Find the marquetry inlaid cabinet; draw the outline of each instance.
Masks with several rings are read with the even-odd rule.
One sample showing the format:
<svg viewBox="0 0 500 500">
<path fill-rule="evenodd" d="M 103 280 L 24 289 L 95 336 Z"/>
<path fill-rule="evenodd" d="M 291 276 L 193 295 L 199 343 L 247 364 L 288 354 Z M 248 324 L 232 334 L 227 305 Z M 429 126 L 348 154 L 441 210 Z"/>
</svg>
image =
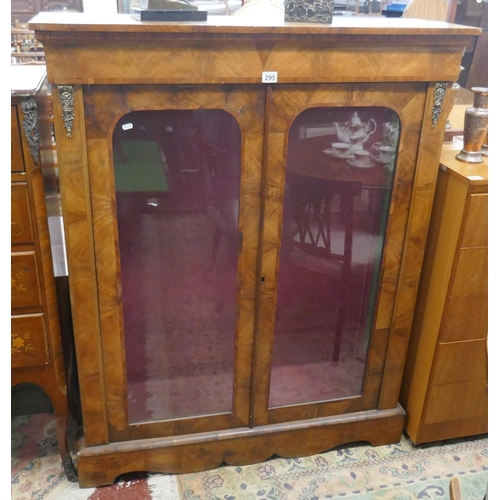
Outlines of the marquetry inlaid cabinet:
<svg viewBox="0 0 500 500">
<path fill-rule="evenodd" d="M 415 444 L 484 433 L 488 431 L 487 339 L 488 333 L 488 158 L 484 156 L 482 164 L 469 164 L 456 160 L 455 156 L 461 149 L 461 141 L 444 144 L 441 158 L 435 197 L 422 273 L 401 393 L 401 402 L 407 413 L 404 427 Z"/>
<path fill-rule="evenodd" d="M 178 473 L 211 469 L 223 462 L 240 465 L 262 461 L 275 454 L 291 457 L 317 453 L 348 442 L 364 440 L 376 445 L 400 441 L 405 416 L 398 399 L 439 161 L 451 84 L 458 76 L 463 48 L 480 30 L 434 22 L 386 19 L 343 19 L 330 26 L 294 23 L 274 25 L 247 23 L 243 17 L 218 16 L 202 23 L 141 23 L 124 14 L 100 20 L 81 14 L 59 16 L 41 13 L 29 23 L 45 48 L 49 81 L 52 86 L 73 316 L 85 438 L 77 455 L 80 485 L 110 484 L 119 474 L 140 469 Z"/>
<path fill-rule="evenodd" d="M 17 65 L 10 68 L 11 84 L 11 314 L 11 384 L 32 383 L 42 388 L 50 398 L 56 416 L 58 447 L 68 478 L 74 480 L 75 472 L 67 444 L 68 407 L 65 369 L 54 273 L 45 196 L 44 181 L 52 185 L 55 181 L 54 158 L 45 65 Z"/>
</svg>

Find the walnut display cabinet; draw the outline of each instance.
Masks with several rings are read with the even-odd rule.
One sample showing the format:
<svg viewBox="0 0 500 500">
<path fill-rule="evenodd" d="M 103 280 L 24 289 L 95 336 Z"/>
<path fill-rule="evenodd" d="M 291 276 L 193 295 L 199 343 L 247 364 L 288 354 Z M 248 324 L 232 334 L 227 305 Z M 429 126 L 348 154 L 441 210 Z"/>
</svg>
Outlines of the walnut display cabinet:
<svg viewBox="0 0 500 500">
<path fill-rule="evenodd" d="M 488 319 L 488 157 L 480 164 L 468 164 L 454 159 L 463 143 L 456 141 L 443 147 L 434 203 L 412 330 L 401 391 L 401 403 L 407 412 L 405 429 L 414 443 L 420 443 L 480 434 L 488 432 L 487 332 Z"/>
<path fill-rule="evenodd" d="M 317 453 L 345 443 L 364 440 L 376 445 L 400 441 L 405 414 L 398 399 L 435 186 L 451 85 L 458 77 L 463 48 L 480 30 L 442 23 L 384 19 L 348 19 L 331 26 L 289 23 L 259 26 L 240 17 L 218 17 L 202 23 L 143 23 L 123 14 L 99 21 L 83 14 L 57 16 L 41 12 L 29 24 L 45 47 L 49 80 L 52 85 L 71 296 L 85 436 L 77 455 L 81 486 L 111 484 L 119 474 L 140 470 L 179 473 L 210 469 L 222 463 L 241 465 L 263 461 L 275 454 L 288 458 Z"/>
</svg>

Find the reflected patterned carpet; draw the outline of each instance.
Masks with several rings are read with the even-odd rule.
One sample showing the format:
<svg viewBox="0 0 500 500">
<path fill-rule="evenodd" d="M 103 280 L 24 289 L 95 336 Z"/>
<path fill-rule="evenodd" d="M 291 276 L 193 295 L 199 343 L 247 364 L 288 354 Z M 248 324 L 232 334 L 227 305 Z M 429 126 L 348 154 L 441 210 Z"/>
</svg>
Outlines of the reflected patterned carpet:
<svg viewBox="0 0 500 500">
<path fill-rule="evenodd" d="M 328 499 L 377 500 L 448 499 L 448 487 L 451 477 L 459 477 L 463 500 L 482 500 L 486 491 L 488 476 L 488 436 L 450 440 L 416 447 L 403 435 L 401 442 L 393 445 L 374 447 L 363 444 L 356 444 L 340 447 L 328 452 L 303 458 L 293 459 L 274 458 L 263 463 L 240 467 L 222 466 L 210 471 L 192 474 L 170 475 L 138 473 L 124 476 L 111 486 L 83 489 L 65 479 L 59 457 L 55 435 L 55 417 L 49 413 L 12 418 L 11 476 L 11 500 L 285 500 L 324 500 Z M 489 495 L 496 489 L 489 484 Z"/>
<path fill-rule="evenodd" d="M 129 416 L 132 422 L 138 422 L 226 412 L 231 409 L 233 389 L 234 339 L 236 316 L 236 278 L 236 253 L 232 256 L 227 238 L 222 238 L 213 257 L 216 214 L 212 209 L 205 213 L 184 215 L 147 214 L 138 218 L 120 233 L 121 257 L 128 386 Z M 279 318 L 276 335 L 271 404 L 276 406 L 308 401 L 321 401 L 359 395 L 361 391 L 365 361 L 359 317 L 347 317 L 342 345 L 342 360 L 331 363 L 338 296 L 337 292 L 326 293 L 332 288 L 331 277 L 315 276 L 298 266 L 291 266 L 287 284 L 292 291 L 286 294 L 279 306 Z M 354 288 L 353 299 L 362 291 Z"/>
</svg>

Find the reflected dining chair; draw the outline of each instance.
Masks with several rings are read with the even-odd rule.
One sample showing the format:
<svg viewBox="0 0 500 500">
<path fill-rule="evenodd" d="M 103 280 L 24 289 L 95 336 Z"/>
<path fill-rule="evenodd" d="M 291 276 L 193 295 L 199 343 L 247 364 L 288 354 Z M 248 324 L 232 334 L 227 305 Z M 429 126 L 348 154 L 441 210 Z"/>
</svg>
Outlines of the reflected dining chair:
<svg viewBox="0 0 500 500">
<path fill-rule="evenodd" d="M 376 241 L 376 235 L 355 228 L 355 199 L 362 194 L 362 183 L 357 181 L 327 181 L 303 175 L 291 173 L 286 195 L 291 209 L 290 226 L 283 228 L 284 240 L 288 241 L 288 248 L 284 247 L 288 260 L 313 272 L 327 275 L 336 279 L 338 283 L 338 298 L 332 361 L 339 361 L 343 335 L 345 330 L 347 314 L 351 297 L 352 277 L 365 275 L 361 300 L 363 306 L 359 316 L 366 314 L 366 298 L 369 291 L 367 276 L 373 258 Z M 331 288 L 325 296 L 332 297 Z"/>
</svg>

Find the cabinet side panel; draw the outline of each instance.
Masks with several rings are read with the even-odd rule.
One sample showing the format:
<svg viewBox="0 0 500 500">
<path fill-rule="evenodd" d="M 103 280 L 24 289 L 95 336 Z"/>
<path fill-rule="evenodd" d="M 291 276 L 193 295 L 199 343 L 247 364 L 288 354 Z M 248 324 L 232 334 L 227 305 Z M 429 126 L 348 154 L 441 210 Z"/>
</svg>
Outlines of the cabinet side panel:
<svg viewBox="0 0 500 500">
<path fill-rule="evenodd" d="M 416 299 L 420 278 L 420 272 L 422 264 L 432 206 L 439 163 L 439 158 L 446 120 L 441 116 L 433 129 L 432 115 L 435 104 L 435 85 L 429 85 L 416 168 L 408 225 L 406 231 L 401 270 L 398 283 L 398 292 L 396 298 L 387 358 L 379 405 L 379 409 L 385 409 L 394 407 L 398 401 Z M 447 106 L 452 93 L 447 92 L 443 108 Z"/>
<path fill-rule="evenodd" d="M 391 328 L 396 295 L 398 291 L 398 281 L 401 270 L 403 251 L 410 207 L 411 194 L 414 182 L 416 157 L 418 152 L 420 131 L 422 126 L 423 112 L 425 105 L 425 94 L 421 87 L 407 90 L 407 94 L 416 93 L 410 97 L 402 95 L 396 108 L 402 121 L 402 126 L 396 171 L 387 229 L 386 230 L 382 280 L 381 289 L 379 294 L 375 325 L 375 329 L 387 329 Z"/>
<path fill-rule="evenodd" d="M 53 182 L 55 162 L 52 146 L 52 134 L 50 120 L 50 110 L 47 83 L 45 79 L 40 91 L 37 96 L 37 105 L 40 157 L 40 163 L 31 165 L 31 183 L 33 192 L 34 208 L 34 217 L 36 221 L 36 230 L 39 248 L 40 264 L 40 276 L 43 286 L 42 293 L 44 302 L 45 318 L 50 352 L 55 369 L 57 383 L 60 390 L 66 393 L 66 382 L 61 333 L 60 319 L 58 307 L 51 245 L 48 222 L 47 196 L 48 192 L 46 188 L 49 183 Z"/>
<path fill-rule="evenodd" d="M 101 351 L 101 346 L 94 253 L 94 244 L 90 198 L 82 91 L 81 87 L 74 87 L 74 101 L 72 109 L 74 116 L 74 124 L 70 135 L 65 127 L 62 106 L 58 92 L 58 87 L 53 87 L 53 98 L 54 120 L 60 170 L 61 196 L 63 211 L 68 262 L 69 282 L 80 386 L 86 446 L 108 443 Z"/>
</svg>

